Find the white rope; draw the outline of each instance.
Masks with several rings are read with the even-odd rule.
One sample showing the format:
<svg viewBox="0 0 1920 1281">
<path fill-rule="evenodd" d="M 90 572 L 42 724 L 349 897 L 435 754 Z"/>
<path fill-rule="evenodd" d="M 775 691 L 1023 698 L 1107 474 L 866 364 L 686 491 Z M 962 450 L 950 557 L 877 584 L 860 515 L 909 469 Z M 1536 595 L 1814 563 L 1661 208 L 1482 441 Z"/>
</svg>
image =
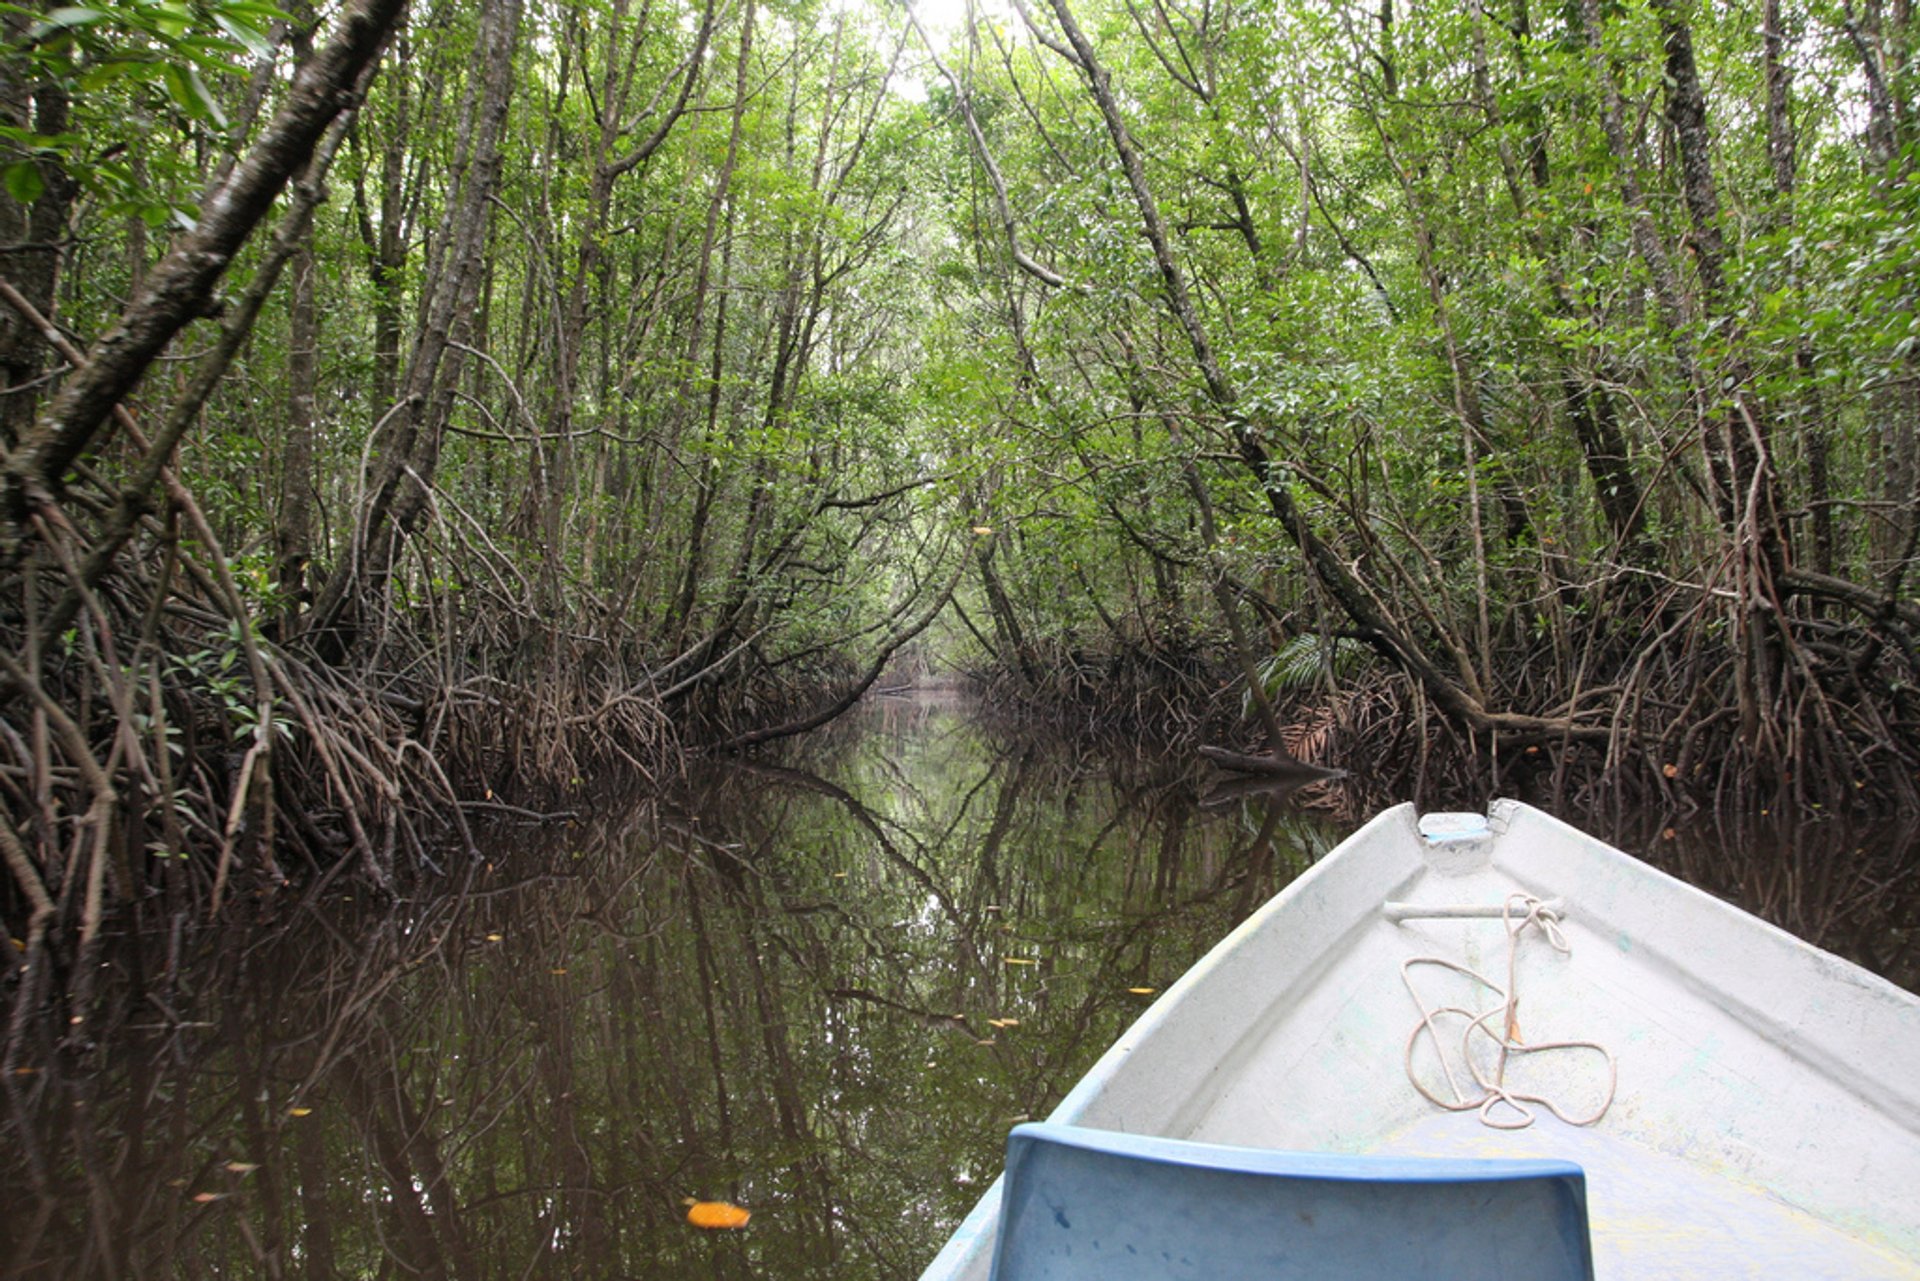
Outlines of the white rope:
<svg viewBox="0 0 1920 1281">
<path fill-rule="evenodd" d="M 1606 1115 L 1617 1089 L 1617 1064 L 1610 1050 L 1595 1042 L 1578 1040 L 1525 1043 L 1519 1039 L 1517 965 L 1520 936 L 1531 926 L 1558 952 L 1570 955 L 1570 946 L 1559 924 L 1558 914 L 1535 897 L 1518 892 L 1509 895 L 1500 913 L 1507 932 L 1507 981 L 1504 989 L 1466 966 L 1444 958 L 1428 956 L 1409 958 L 1401 967 L 1402 978 L 1422 1015 L 1405 1042 L 1404 1065 L 1409 1081 L 1424 1098 L 1447 1111 L 1478 1111 L 1481 1122 L 1496 1129 L 1515 1130 L 1529 1127 L 1537 1117 L 1532 1105 L 1544 1107 L 1563 1122 L 1577 1126 L 1591 1125 Z M 1504 1084 L 1509 1058 L 1572 1048 L 1600 1053 L 1607 1065 L 1607 1088 L 1598 1108 L 1589 1115 L 1571 1115 L 1548 1097 L 1520 1092 Z M 1457 1005 L 1429 1006 L 1414 983 L 1413 970 L 1423 966 L 1440 968 L 1466 977 L 1493 994 L 1494 1005 L 1478 1011 Z M 1454 1098 L 1448 1100 L 1429 1090 L 1414 1071 L 1414 1051 L 1423 1033 L 1430 1039 Z M 1458 1038 L 1458 1055 L 1479 1093 L 1466 1091 L 1451 1065 L 1438 1019 L 1464 1019 Z M 1492 1044 L 1492 1070 L 1486 1074 L 1472 1052 L 1476 1034 Z M 1488 1025 L 1498 1018 L 1498 1032 Z"/>
</svg>

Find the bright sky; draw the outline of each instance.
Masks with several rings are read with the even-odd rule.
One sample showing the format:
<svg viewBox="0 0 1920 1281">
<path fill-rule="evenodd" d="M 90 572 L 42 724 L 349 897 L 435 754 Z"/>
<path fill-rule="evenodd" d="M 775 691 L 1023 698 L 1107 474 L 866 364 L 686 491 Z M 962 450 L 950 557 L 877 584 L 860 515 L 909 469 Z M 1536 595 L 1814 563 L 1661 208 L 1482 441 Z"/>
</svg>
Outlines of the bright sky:
<svg viewBox="0 0 1920 1281">
<path fill-rule="evenodd" d="M 969 0 L 911 0 L 911 7 L 928 31 L 929 36 L 943 44 L 965 26 Z M 989 0 L 974 0 L 975 7 L 995 14 L 1009 11 L 1006 6 Z"/>
</svg>

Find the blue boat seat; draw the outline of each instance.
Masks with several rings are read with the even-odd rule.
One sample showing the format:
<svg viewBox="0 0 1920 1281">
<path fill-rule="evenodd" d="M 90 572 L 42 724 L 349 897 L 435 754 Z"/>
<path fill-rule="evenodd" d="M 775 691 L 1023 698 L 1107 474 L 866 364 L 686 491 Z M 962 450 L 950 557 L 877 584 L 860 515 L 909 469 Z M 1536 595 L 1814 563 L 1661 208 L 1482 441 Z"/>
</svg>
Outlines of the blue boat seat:
<svg viewBox="0 0 1920 1281">
<path fill-rule="evenodd" d="M 1293 1278 L 1333 1279 L 1591 1281 L 1593 1274 L 1583 1171 L 1565 1161 L 1386 1158 L 1238 1148 L 1045 1123 L 1016 1126 L 1009 1138 L 992 1281 L 1146 1281 Z"/>
</svg>

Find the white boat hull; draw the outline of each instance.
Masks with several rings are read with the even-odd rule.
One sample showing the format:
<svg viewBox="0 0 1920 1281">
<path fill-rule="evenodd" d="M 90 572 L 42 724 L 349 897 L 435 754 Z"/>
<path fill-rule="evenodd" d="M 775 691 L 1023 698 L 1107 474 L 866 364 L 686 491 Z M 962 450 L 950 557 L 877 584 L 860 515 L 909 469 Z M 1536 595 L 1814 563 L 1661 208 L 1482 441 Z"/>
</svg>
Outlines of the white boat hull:
<svg viewBox="0 0 1920 1281">
<path fill-rule="evenodd" d="M 1256 913 L 1168 990 L 1075 1086 L 1050 1121 L 1218 1143 L 1315 1151 L 1438 1156 L 1548 1156 L 1585 1167 L 1597 1277 L 1920 1277 L 1920 999 L 1522 804 L 1497 802 L 1488 819 L 1420 824 L 1410 805 L 1384 812 Z M 1545 1116 L 1527 1130 L 1490 1130 L 1474 1112 L 1446 1113 L 1423 1099 L 1406 1078 L 1403 1055 L 1419 1014 L 1400 974 L 1410 956 L 1448 956 L 1504 983 L 1507 928 L 1500 919 L 1388 918 L 1384 903 L 1497 908 L 1514 891 L 1564 900 L 1569 956 L 1531 939 L 1519 949 L 1519 1039 L 1598 1041 L 1618 1059 L 1618 1092 L 1599 1123 L 1579 1129 Z M 1580 1112 L 1604 1099 L 1605 1069 L 1597 1054 L 1574 1050 L 1513 1060 L 1512 1083 Z M 996 1183 L 924 1274 L 923 1281 L 986 1278 L 999 1202 Z"/>
</svg>

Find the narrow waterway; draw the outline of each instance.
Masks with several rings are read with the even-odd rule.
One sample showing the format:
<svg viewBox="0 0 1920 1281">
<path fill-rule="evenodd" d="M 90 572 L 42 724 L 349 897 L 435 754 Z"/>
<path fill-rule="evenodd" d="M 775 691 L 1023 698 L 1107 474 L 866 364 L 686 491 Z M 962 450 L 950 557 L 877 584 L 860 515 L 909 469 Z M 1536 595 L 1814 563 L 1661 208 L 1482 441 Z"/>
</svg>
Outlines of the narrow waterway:
<svg viewBox="0 0 1920 1281">
<path fill-rule="evenodd" d="M 0 1264 L 6 1277 L 913 1277 L 996 1171 L 1007 1126 L 1046 1111 L 1147 1002 L 1241 918 L 1321 855 L 1382 799 L 1355 783 L 1288 792 L 1226 788 L 1205 764 L 1140 749 L 1006 739 L 948 699 L 881 699 L 777 759 L 710 768 L 659 800 L 594 799 L 568 824 L 495 829 L 486 860 L 458 871 L 444 893 L 397 910 L 335 894 L 305 910 L 263 903 L 259 930 L 204 939 L 190 956 L 161 939 L 113 953 L 115 1006 L 83 1064 L 31 1063 L 5 1082 L 11 1108 L 0 1156 Z M 1912 834 L 1768 817 L 1740 830 L 1635 816 L 1641 829 L 1607 834 L 1679 872 L 1908 984 L 1917 981 Z M 687 1199 L 724 1199 L 752 1211 L 745 1231 L 702 1233 L 684 1222 Z"/>
</svg>

